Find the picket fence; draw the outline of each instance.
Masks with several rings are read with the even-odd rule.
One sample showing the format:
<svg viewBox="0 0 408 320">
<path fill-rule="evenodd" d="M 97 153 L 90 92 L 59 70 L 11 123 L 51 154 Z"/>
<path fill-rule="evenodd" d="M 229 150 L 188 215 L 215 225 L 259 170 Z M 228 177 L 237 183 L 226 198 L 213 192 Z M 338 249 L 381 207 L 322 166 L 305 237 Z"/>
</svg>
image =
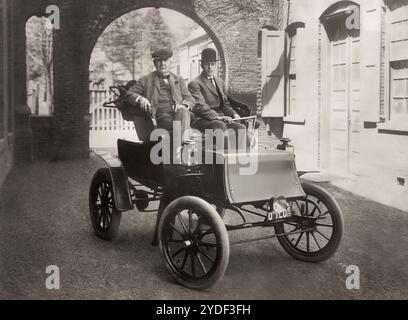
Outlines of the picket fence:
<svg viewBox="0 0 408 320">
<path fill-rule="evenodd" d="M 112 148 L 116 147 L 118 139 L 124 139 L 132 141 L 138 141 L 133 122 L 128 122 L 123 119 L 119 110 L 112 108 L 107 108 L 103 107 L 103 103 L 109 98 L 109 90 L 103 88 L 101 89 L 90 89 L 90 147 L 94 149 L 105 148 Z"/>
</svg>

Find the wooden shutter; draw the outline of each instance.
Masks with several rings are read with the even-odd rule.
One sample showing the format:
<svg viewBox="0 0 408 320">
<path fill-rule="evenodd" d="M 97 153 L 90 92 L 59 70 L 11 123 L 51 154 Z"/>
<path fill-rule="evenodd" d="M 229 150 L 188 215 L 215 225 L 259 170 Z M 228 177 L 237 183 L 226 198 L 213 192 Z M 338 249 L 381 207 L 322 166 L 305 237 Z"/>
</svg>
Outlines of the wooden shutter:
<svg viewBox="0 0 408 320">
<path fill-rule="evenodd" d="M 361 105 L 362 121 L 373 122 L 378 122 L 380 117 L 380 108 L 381 76 L 381 54 L 382 10 L 379 6 L 375 8 L 373 4 L 369 4 L 361 7 L 361 84 Z"/>
<path fill-rule="evenodd" d="M 285 97 L 284 92 L 285 88 L 284 81 L 285 50 L 284 31 L 278 31 L 262 30 L 262 104 L 263 106 L 262 117 L 284 117 L 284 101 Z"/>
<path fill-rule="evenodd" d="M 390 60 L 393 61 L 408 60 L 408 6 L 404 6 L 395 10 L 391 15 L 391 29 L 390 27 L 391 35 L 391 54 Z"/>
</svg>

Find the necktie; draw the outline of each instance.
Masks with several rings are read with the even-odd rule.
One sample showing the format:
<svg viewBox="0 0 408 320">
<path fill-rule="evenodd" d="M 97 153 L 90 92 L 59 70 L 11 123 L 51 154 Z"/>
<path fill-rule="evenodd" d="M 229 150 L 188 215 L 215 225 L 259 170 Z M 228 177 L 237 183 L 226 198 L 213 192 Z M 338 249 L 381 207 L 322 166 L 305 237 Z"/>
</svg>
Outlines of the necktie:
<svg viewBox="0 0 408 320">
<path fill-rule="evenodd" d="M 174 99 L 173 93 L 173 89 L 170 84 L 169 80 L 170 76 L 170 74 L 166 75 L 161 75 L 160 77 L 165 83 L 167 87 L 169 94 L 169 99 L 170 99 L 173 110 L 175 110 L 176 104 L 176 103 Z"/>
<path fill-rule="evenodd" d="M 169 85 L 169 81 L 170 75 L 166 75 L 164 76 L 160 76 L 161 79 L 168 85 Z"/>
<path fill-rule="evenodd" d="M 224 107 L 224 103 L 222 94 L 218 86 L 215 81 L 215 78 L 213 77 L 208 77 L 208 78 L 213 85 L 216 90 L 220 100 L 220 108 L 222 109 Z"/>
<path fill-rule="evenodd" d="M 208 77 L 208 78 L 213 85 L 215 89 L 216 88 L 217 88 L 215 81 L 216 80 L 212 77 Z"/>
</svg>

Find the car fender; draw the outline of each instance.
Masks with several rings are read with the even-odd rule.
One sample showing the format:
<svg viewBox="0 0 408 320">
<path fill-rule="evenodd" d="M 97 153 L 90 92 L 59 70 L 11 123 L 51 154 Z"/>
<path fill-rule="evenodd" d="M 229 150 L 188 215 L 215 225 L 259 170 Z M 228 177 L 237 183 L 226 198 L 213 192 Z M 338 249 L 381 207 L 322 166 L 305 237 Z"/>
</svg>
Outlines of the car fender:
<svg viewBox="0 0 408 320">
<path fill-rule="evenodd" d="M 130 194 L 128 176 L 124 167 L 122 163 L 119 158 L 109 153 L 96 153 L 96 155 L 104 161 L 106 165 L 110 175 L 112 183 L 113 194 L 115 205 L 117 210 L 122 212 L 129 211 L 134 209 Z"/>
<path fill-rule="evenodd" d="M 299 178 L 307 174 L 314 173 L 320 173 L 320 171 L 297 171 L 298 175 Z"/>
</svg>

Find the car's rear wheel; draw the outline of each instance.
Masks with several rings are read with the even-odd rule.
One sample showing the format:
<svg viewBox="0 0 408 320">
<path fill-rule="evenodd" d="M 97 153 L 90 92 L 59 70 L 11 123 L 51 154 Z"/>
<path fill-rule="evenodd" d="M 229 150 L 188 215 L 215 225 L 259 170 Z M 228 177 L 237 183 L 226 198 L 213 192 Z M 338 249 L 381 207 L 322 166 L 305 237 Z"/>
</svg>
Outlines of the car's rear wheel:
<svg viewBox="0 0 408 320">
<path fill-rule="evenodd" d="M 89 206 L 91 222 L 96 235 L 103 240 L 111 241 L 117 236 L 121 218 L 121 212 L 116 209 L 115 206 L 112 181 L 108 169 L 99 169 L 93 177 L 91 184 L 89 196 Z"/>
<path fill-rule="evenodd" d="M 228 264 L 229 258 L 229 241 L 227 232 L 224 224 L 220 216 L 212 205 L 199 198 L 189 196 L 177 199 L 170 204 L 165 210 L 159 224 L 159 245 L 162 258 L 167 269 L 171 275 L 179 284 L 192 289 L 205 289 L 215 284 L 224 274 Z"/>
<path fill-rule="evenodd" d="M 293 233 L 297 234 L 279 236 L 278 239 L 283 248 L 288 254 L 297 259 L 307 262 L 321 262 L 331 257 L 337 250 L 342 238 L 343 232 L 343 220 L 341 210 L 335 199 L 325 190 L 318 186 L 308 183 L 303 183 L 302 186 L 306 194 L 305 198 L 291 202 L 291 210 L 295 219 L 291 218 L 291 221 L 280 223 L 275 226 L 276 234 Z"/>
</svg>

